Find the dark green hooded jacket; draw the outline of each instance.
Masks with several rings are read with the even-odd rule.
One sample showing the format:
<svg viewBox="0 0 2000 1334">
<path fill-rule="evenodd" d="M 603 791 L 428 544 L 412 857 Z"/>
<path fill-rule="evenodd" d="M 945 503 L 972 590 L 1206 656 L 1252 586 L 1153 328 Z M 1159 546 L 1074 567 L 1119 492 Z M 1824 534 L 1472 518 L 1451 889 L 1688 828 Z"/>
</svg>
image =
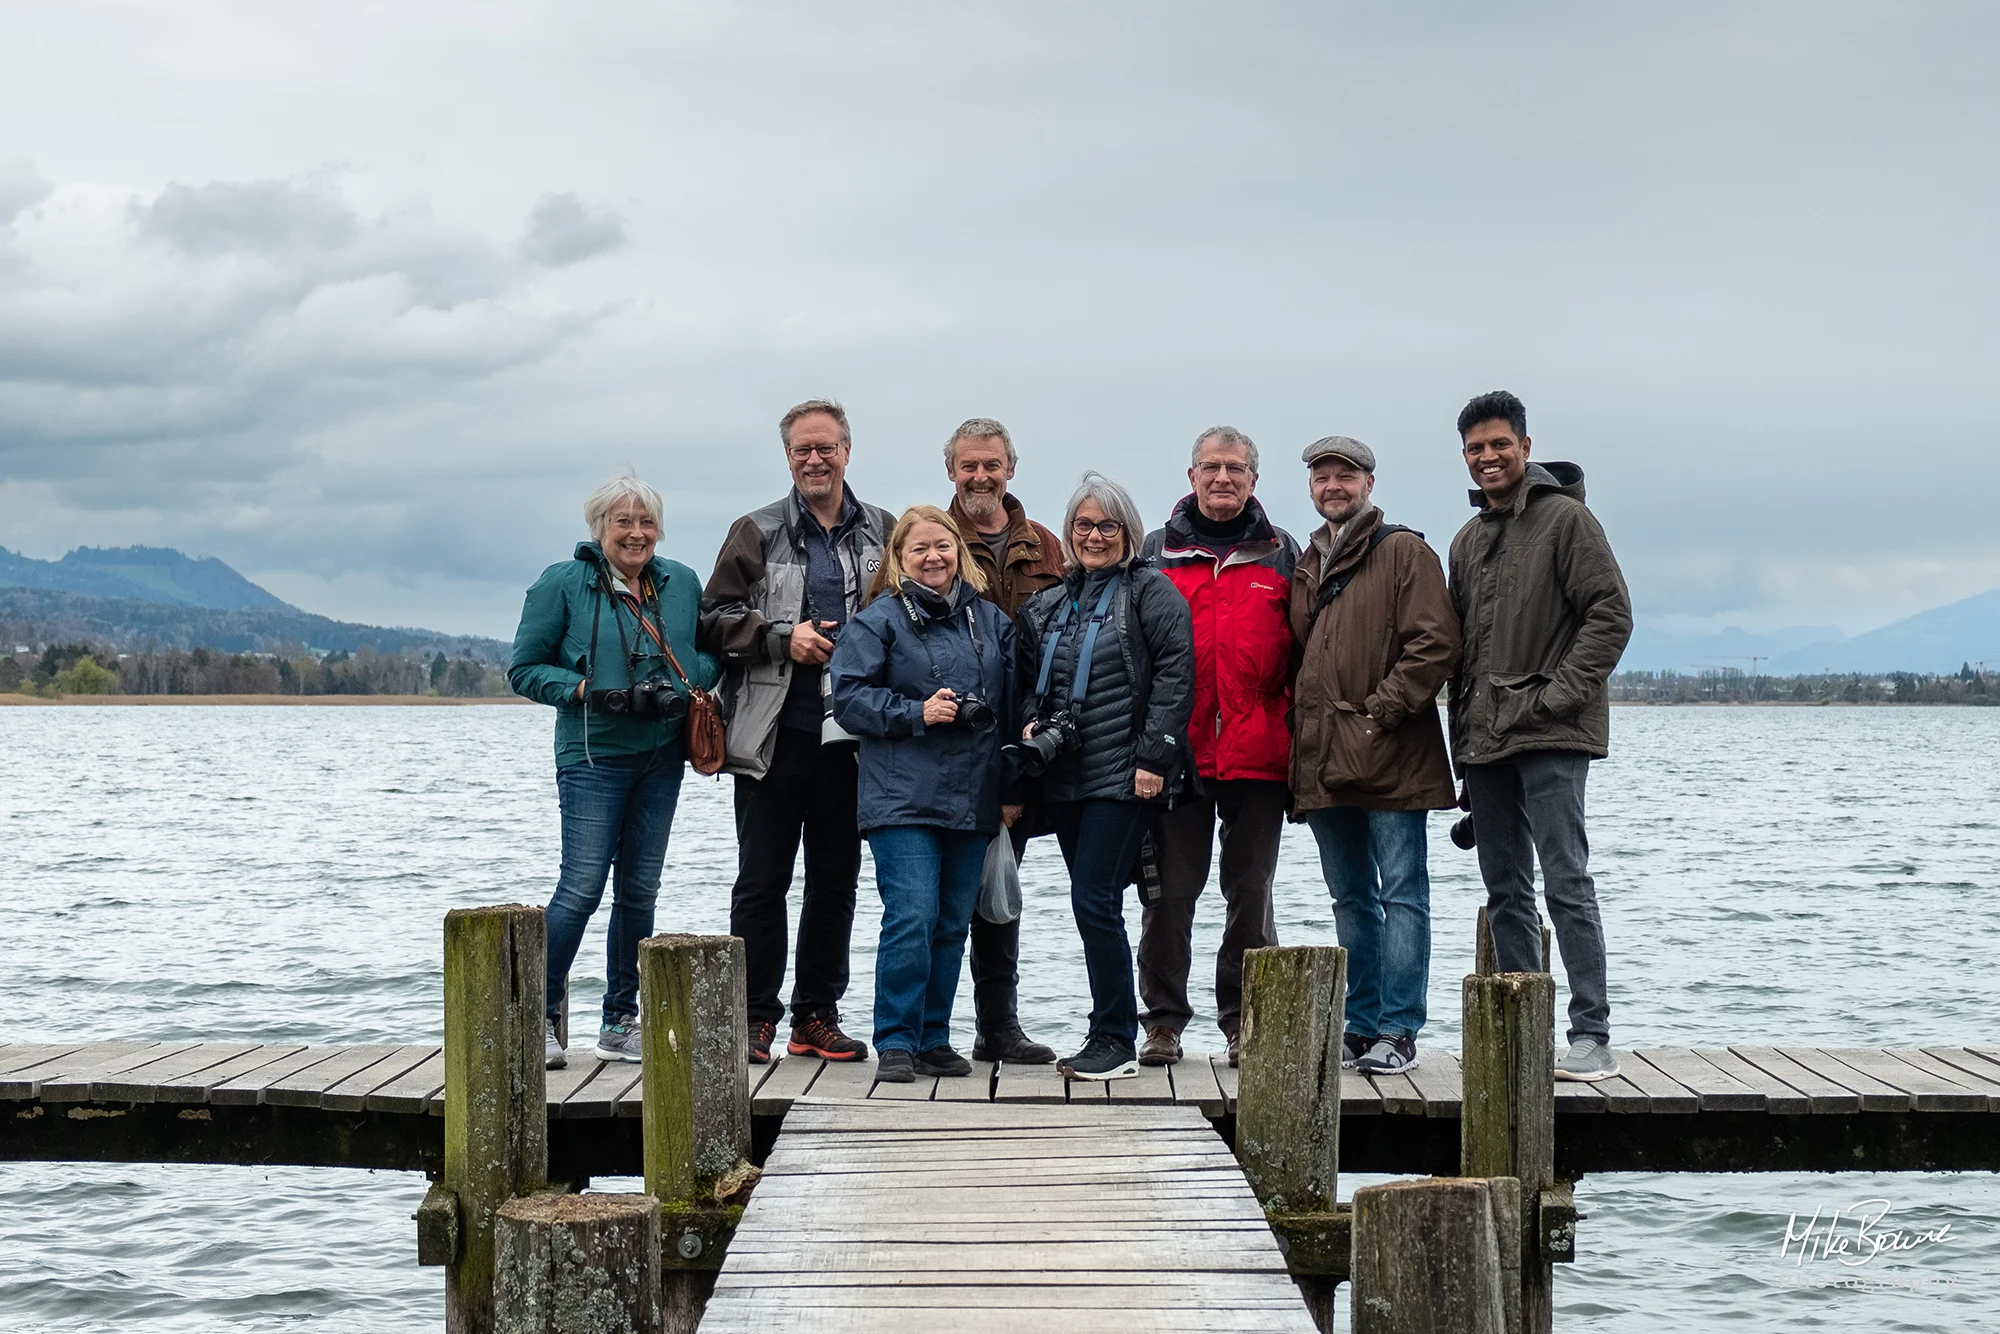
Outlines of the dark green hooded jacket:
<svg viewBox="0 0 2000 1334">
<path fill-rule="evenodd" d="M 576 685 L 588 677 L 592 691 L 632 685 L 628 649 L 654 647 L 629 612 L 603 591 L 608 570 L 597 542 L 578 544 L 572 559 L 549 566 L 528 590 L 509 665 L 508 680 L 515 694 L 556 707 L 555 749 L 558 768 L 592 759 L 644 753 L 678 741 L 682 722 L 608 714 L 575 700 Z M 649 564 L 665 638 L 695 686 L 711 689 L 720 675 L 717 660 L 693 647 L 701 590 L 699 578 L 686 565 L 657 556 Z M 666 679 L 679 691 L 681 684 L 662 657 L 641 658 L 639 676 Z M 596 645 L 590 644 L 595 615 Z"/>
</svg>

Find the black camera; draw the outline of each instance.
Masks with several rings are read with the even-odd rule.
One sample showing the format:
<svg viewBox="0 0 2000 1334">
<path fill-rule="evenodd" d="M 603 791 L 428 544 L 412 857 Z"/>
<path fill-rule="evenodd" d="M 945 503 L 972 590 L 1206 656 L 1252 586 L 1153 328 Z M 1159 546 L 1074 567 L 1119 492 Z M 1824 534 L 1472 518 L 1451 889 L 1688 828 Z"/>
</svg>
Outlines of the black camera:
<svg viewBox="0 0 2000 1334">
<path fill-rule="evenodd" d="M 1452 824 L 1449 830 L 1449 836 L 1453 844 L 1462 850 L 1473 850 L 1476 845 L 1476 835 L 1473 816 L 1468 814 Z"/>
<path fill-rule="evenodd" d="M 644 680 L 630 687 L 589 691 L 586 699 L 591 707 L 608 714 L 659 719 L 671 722 L 683 718 L 687 710 L 687 700 L 665 680 Z"/>
<path fill-rule="evenodd" d="M 957 706 L 956 722 L 977 733 L 993 732 L 997 724 L 997 713 L 991 705 L 976 695 L 953 691 Z"/>
<path fill-rule="evenodd" d="M 1077 746 L 1079 739 L 1075 717 L 1068 710 L 1036 717 L 1029 736 L 1024 742 L 1003 747 L 1003 754 L 1013 757 L 1025 777 L 1039 777 L 1058 755 Z"/>
</svg>

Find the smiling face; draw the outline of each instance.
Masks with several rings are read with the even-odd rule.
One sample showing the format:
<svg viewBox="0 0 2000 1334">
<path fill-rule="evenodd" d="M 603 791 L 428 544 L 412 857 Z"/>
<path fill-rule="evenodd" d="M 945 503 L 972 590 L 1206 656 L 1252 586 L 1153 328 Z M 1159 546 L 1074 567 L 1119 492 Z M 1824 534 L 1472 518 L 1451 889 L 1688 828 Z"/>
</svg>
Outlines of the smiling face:
<svg viewBox="0 0 2000 1334">
<path fill-rule="evenodd" d="M 1316 510 L 1329 522 L 1338 526 L 1355 517 L 1369 504 L 1375 478 L 1348 460 L 1330 456 L 1315 463 L 1309 476 L 1309 494 Z"/>
<path fill-rule="evenodd" d="M 1240 516 L 1255 489 L 1257 475 L 1251 468 L 1247 451 L 1241 444 L 1227 443 L 1213 437 L 1202 442 L 1196 463 L 1189 470 L 1188 475 L 1201 515 L 1212 521 L 1226 523 Z"/>
<path fill-rule="evenodd" d="M 951 530 L 936 522 L 923 519 L 910 526 L 898 554 L 898 561 L 905 574 L 935 592 L 946 592 L 958 576 L 959 564 L 958 542 Z"/>
<path fill-rule="evenodd" d="M 1496 418 L 1476 424 L 1464 433 L 1463 452 L 1472 479 L 1482 492 L 1489 507 L 1497 508 L 1510 502 L 1524 479 L 1531 448 L 1531 439 L 1525 435 L 1516 436 L 1507 420 Z"/>
<path fill-rule="evenodd" d="M 788 462 L 795 486 L 809 504 L 841 493 L 851 446 L 844 442 L 841 426 L 830 414 L 815 412 L 801 417 L 792 425 L 786 446 Z"/>
<path fill-rule="evenodd" d="M 1004 499 L 1016 468 L 1008 462 L 1006 447 L 998 436 L 962 438 L 955 443 L 948 474 L 954 485 L 960 507 L 982 532 L 996 531 L 1004 525 Z"/>
<path fill-rule="evenodd" d="M 1121 564 L 1124 555 L 1126 536 L 1121 526 L 1109 519 L 1100 505 L 1093 499 L 1086 499 L 1079 505 L 1072 523 L 1071 540 L 1080 566 L 1090 572 Z"/>
<path fill-rule="evenodd" d="M 651 560 L 660 535 L 660 527 L 645 505 L 632 497 L 618 502 L 605 517 L 598 539 L 606 557 L 619 575 L 629 581 L 635 579 Z"/>
</svg>

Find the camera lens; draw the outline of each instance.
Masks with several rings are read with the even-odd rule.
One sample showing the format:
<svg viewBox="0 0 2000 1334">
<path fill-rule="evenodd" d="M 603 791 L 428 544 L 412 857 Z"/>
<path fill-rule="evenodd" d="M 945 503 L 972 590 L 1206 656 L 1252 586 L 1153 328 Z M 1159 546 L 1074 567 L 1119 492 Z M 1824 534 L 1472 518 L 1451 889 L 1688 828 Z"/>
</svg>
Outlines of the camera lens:
<svg viewBox="0 0 2000 1334">
<path fill-rule="evenodd" d="M 610 689 L 602 692 L 601 697 L 602 707 L 606 713 L 623 714 L 629 712 L 631 705 L 631 693 L 624 689 Z"/>
<path fill-rule="evenodd" d="M 997 722 L 995 713 L 991 706 L 975 696 L 960 696 L 957 720 L 962 724 L 978 734 L 993 731 Z"/>
<path fill-rule="evenodd" d="M 1472 816 L 1468 814 L 1450 826 L 1449 836 L 1453 844 L 1462 850 L 1473 850 L 1476 845 L 1476 833 Z"/>
</svg>

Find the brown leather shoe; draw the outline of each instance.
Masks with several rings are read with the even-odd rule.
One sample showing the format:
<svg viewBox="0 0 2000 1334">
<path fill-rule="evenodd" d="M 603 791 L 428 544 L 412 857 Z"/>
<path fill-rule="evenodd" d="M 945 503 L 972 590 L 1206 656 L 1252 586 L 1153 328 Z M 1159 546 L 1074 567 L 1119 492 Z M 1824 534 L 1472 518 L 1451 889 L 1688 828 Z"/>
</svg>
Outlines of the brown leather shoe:
<svg viewBox="0 0 2000 1334">
<path fill-rule="evenodd" d="M 1161 1025 L 1148 1028 L 1146 1040 L 1138 1053 L 1139 1064 L 1150 1066 L 1172 1065 L 1182 1059 L 1182 1050 L 1179 1034 L 1167 1026 Z"/>
<path fill-rule="evenodd" d="M 1230 1067 L 1238 1067 L 1240 1060 L 1240 1034 L 1233 1032 L 1226 1035 L 1227 1062 Z"/>
</svg>

